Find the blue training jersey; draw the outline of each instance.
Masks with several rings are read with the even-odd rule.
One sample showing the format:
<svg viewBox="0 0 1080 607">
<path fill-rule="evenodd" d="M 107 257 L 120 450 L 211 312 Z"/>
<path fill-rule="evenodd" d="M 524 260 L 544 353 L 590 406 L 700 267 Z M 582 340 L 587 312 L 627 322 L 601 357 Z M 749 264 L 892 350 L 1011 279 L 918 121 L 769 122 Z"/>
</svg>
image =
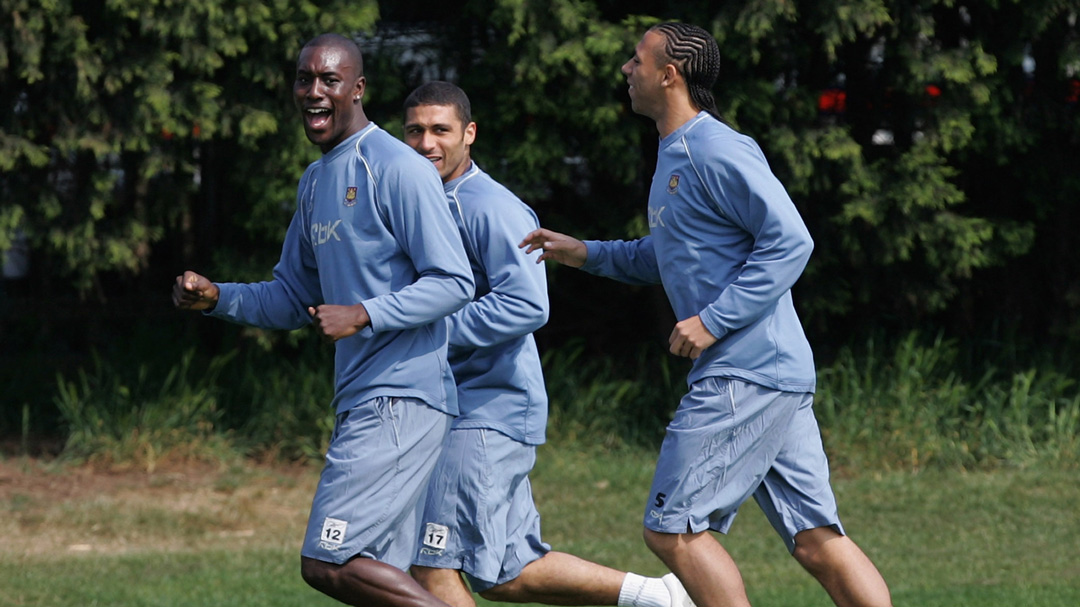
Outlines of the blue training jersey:
<svg viewBox="0 0 1080 607">
<path fill-rule="evenodd" d="M 447 330 L 444 318 L 470 301 L 474 286 L 468 262 L 441 189 L 441 180 L 431 163 L 373 123 L 335 147 L 309 166 L 298 184 L 297 209 L 286 234 L 281 256 L 270 281 L 250 284 L 220 283 L 220 300 L 210 315 L 243 324 L 280 329 L 295 329 L 310 323 L 309 306 L 364 304 L 372 322 L 356 335 L 336 341 L 334 408 L 340 413 L 375 397 L 413 397 L 449 414 L 457 414 L 456 391 L 446 356 Z"/>
<path fill-rule="evenodd" d="M 709 376 L 736 378 L 781 391 L 813 392 L 817 383 L 812 352 L 793 305 L 790 289 L 803 272 L 814 244 L 788 193 L 773 173 L 756 142 L 703 112 L 661 140 L 648 203 L 649 236 L 633 241 L 587 241 L 586 271 L 635 284 L 662 283 L 678 320 L 699 315 L 708 331 L 719 339 L 694 361 L 687 383 Z"/>
<path fill-rule="evenodd" d="M 457 384 L 460 415 L 454 422 L 454 428 L 485 428 L 498 431 L 520 442 L 536 445 L 545 442 L 548 403 L 540 359 L 532 332 L 546 324 L 549 312 L 545 267 L 517 246 L 521 236 L 540 226 L 535 213 L 516 196 L 472 163 L 468 172 L 444 185 L 450 209 L 458 225 L 472 269 L 476 290 L 473 301 L 449 317 L 449 358 Z"/>
</svg>

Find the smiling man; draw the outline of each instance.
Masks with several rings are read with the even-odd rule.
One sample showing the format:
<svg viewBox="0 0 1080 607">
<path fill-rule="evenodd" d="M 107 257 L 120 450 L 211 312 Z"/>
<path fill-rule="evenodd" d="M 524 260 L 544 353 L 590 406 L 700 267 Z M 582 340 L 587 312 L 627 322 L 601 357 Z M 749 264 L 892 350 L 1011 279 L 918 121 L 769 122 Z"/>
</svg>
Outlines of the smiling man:
<svg viewBox="0 0 1080 607">
<path fill-rule="evenodd" d="M 549 316 L 545 270 L 516 246 L 521 234 L 539 227 L 535 213 L 511 192 L 491 178 L 470 159 L 477 132 L 468 97 L 460 88 L 448 82 L 430 82 L 416 89 L 404 102 L 404 140 L 434 165 L 442 178 L 447 201 L 465 245 L 477 288 L 473 301 L 448 318 L 451 366 L 456 380 L 460 414 L 455 420 L 430 485 L 413 575 L 430 591 L 455 607 L 474 607 L 471 589 L 490 601 L 571 605 L 618 605 L 626 607 L 688 607 L 692 605 L 678 580 L 670 574 L 661 580 L 619 571 L 552 550 L 541 540 L 539 515 L 533 501 L 528 476 L 535 462 L 537 445 L 544 443 L 547 418 L 547 398 L 541 364 L 532 332 L 543 326 Z"/>
<path fill-rule="evenodd" d="M 456 390 L 446 360 L 447 338 L 445 317 L 470 301 L 473 291 L 472 274 L 434 168 L 405 145 L 367 119 L 361 104 L 365 89 L 361 53 L 354 41 L 330 33 L 308 41 L 299 54 L 293 91 L 307 137 L 324 155 L 309 166 L 300 180 L 295 212 L 271 281 L 247 284 L 214 283 L 190 270 L 177 277 L 172 300 L 181 309 L 202 310 L 224 320 L 266 328 L 295 329 L 311 323 L 335 348 L 335 426 L 316 493 L 301 554 L 303 578 L 316 589 L 349 605 L 445 606 L 405 572 L 411 564 L 427 482 L 457 409 Z"/>
<path fill-rule="evenodd" d="M 653 120 L 660 135 L 658 156 L 647 205 L 650 235 L 630 241 L 584 241 L 544 229 L 530 232 L 521 244 L 527 252 L 542 250 L 540 257 L 632 284 L 662 284 L 678 320 L 669 337 L 669 352 L 693 361 L 687 381 L 689 387 L 665 432 L 643 518 L 645 543 L 681 580 L 699 607 L 747 607 L 749 602 L 737 564 L 710 531 L 726 533 L 743 503 L 753 496 L 794 558 L 819 581 L 839 607 L 891 607 L 891 593 L 875 565 L 845 533 L 830 484 L 828 463 L 812 407 L 816 378 L 812 351 L 795 310 L 791 289 L 802 273 L 814 245 L 796 207 L 755 141 L 720 121 L 712 91 L 720 70 L 720 51 L 715 39 L 701 27 L 668 21 L 649 28 L 623 67 L 633 111 Z"/>
</svg>

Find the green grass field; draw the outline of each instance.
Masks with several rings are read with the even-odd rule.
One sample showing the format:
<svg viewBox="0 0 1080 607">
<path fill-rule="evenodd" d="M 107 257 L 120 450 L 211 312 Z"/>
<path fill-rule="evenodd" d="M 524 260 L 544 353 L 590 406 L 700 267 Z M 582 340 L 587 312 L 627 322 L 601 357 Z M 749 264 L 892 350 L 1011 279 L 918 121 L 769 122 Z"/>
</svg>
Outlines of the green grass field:
<svg viewBox="0 0 1080 607">
<path fill-rule="evenodd" d="M 240 468 L 205 473 L 159 472 L 127 483 L 114 476 L 99 486 L 85 479 L 85 472 L 46 469 L 8 460 L 6 470 L 22 468 L 21 477 L 0 475 L 0 536 L 0 606 L 64 607 L 69 606 L 317 606 L 338 604 L 307 588 L 299 577 L 297 551 L 316 471 L 285 474 Z M 1006 469 L 993 472 L 943 472 L 871 474 L 834 479 L 842 516 L 850 534 L 876 562 L 891 586 L 895 605 L 969 607 L 1074 607 L 1080 603 L 1080 484 L 1075 470 Z M 545 538 L 554 548 L 616 567 L 656 575 L 665 572 L 640 539 L 641 509 L 651 476 L 653 453 L 647 451 L 591 452 L 551 444 L 542 448 L 532 484 L 544 519 Z M 831 605 L 823 590 L 788 555 L 755 505 L 746 505 L 724 543 L 740 565 L 752 600 L 756 605 L 810 607 Z M 30 479 L 56 487 L 55 493 L 27 487 Z"/>
</svg>

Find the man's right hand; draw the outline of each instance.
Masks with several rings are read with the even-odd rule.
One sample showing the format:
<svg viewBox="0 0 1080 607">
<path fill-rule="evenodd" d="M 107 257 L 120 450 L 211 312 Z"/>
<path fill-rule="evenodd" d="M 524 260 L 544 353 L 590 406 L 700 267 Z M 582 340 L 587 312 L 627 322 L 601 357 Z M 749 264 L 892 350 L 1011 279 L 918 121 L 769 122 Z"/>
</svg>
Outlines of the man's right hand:
<svg viewBox="0 0 1080 607">
<path fill-rule="evenodd" d="M 214 308 L 217 304 L 220 292 L 218 287 L 208 279 L 192 271 L 185 271 L 183 275 L 177 276 L 176 283 L 173 287 L 172 299 L 174 304 L 177 308 L 189 310 L 205 310 Z"/>
<path fill-rule="evenodd" d="M 536 250 L 542 250 L 542 254 L 537 258 L 537 263 L 547 260 L 555 261 L 572 267 L 579 268 L 585 263 L 587 256 L 587 248 L 584 242 L 569 236 L 546 229 L 541 228 L 529 233 L 519 245 L 519 248 L 527 247 L 526 252 L 528 254 Z"/>
</svg>

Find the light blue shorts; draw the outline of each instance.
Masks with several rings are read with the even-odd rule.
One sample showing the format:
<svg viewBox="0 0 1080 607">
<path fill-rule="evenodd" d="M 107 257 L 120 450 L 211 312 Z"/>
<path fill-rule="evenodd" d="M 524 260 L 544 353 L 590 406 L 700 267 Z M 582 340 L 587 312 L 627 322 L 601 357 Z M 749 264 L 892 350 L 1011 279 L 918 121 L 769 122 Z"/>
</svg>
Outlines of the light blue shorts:
<svg viewBox="0 0 1080 607">
<path fill-rule="evenodd" d="M 727 533 L 740 505 L 753 495 L 774 528 L 784 540 L 789 550 L 794 550 L 794 536 L 804 530 L 828 526 L 843 534 L 829 480 L 829 467 L 812 407 L 812 394 L 780 392 L 743 381 L 713 377 L 697 381 L 682 400 L 667 430 L 661 449 L 643 521 L 648 529 L 665 533 L 697 533 L 707 529 Z"/>
<path fill-rule="evenodd" d="M 414 563 L 426 567 L 464 571 L 473 592 L 482 592 L 516 578 L 527 564 L 545 555 L 551 548 L 540 539 L 540 517 L 534 505 L 528 475 L 535 463 L 536 447 L 516 441 L 497 431 L 485 429 L 456 429 L 451 431 L 445 448 L 430 482 L 418 549 Z"/>
<path fill-rule="evenodd" d="M 306 557 L 341 565 L 355 556 L 371 558 L 405 570 L 410 566 L 419 529 L 421 508 L 429 477 L 439 455 L 452 418 L 417 399 L 381 397 L 365 402 L 337 416 L 324 467 L 314 498 L 301 554 Z"/>
</svg>

